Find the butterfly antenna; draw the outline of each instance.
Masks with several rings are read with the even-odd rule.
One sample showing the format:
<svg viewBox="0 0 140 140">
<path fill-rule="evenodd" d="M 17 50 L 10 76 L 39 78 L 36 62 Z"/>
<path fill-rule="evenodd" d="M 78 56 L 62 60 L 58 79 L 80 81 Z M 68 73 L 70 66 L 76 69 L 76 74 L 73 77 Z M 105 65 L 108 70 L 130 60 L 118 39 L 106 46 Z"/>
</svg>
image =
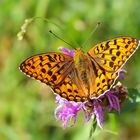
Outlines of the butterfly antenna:
<svg viewBox="0 0 140 140">
<path fill-rule="evenodd" d="M 52 30 L 49 30 L 49 33 L 53 34 L 52 35 L 65 43 L 75 49 L 75 47 L 63 39 L 59 37 L 59 36 L 52 32 Z"/>
<path fill-rule="evenodd" d="M 101 23 L 99 22 L 98 22 L 92 31 L 89 36 L 85 41 L 82 46 L 84 46 L 89 42 L 91 38 L 98 28 Z"/>
</svg>

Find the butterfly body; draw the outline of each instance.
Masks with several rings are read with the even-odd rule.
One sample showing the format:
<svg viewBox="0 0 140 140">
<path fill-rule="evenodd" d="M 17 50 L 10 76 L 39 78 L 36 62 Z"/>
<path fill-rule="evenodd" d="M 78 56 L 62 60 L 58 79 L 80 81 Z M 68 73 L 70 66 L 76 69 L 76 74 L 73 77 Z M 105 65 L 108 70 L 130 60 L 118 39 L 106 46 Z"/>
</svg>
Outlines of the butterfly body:
<svg viewBox="0 0 140 140">
<path fill-rule="evenodd" d="M 139 46 L 139 42 L 137 39 L 130 37 L 118 37 L 98 44 L 91 48 L 86 54 L 79 48 L 76 49 L 73 56 L 71 56 L 61 53 L 56 53 L 50 52 L 42 54 L 36 55 L 26 59 L 20 66 L 21 71 L 30 76 L 52 87 L 53 90 L 62 97 L 68 100 L 78 102 L 85 102 L 92 99 L 101 97 L 103 95 L 112 87 L 119 75 L 120 70 L 125 63 L 129 59 Z"/>
<path fill-rule="evenodd" d="M 87 97 L 93 92 L 93 87 L 95 80 L 95 73 L 93 69 L 92 64 L 90 57 L 86 54 L 84 54 L 82 50 L 79 48 L 75 50 L 74 56 L 73 60 L 74 58 L 74 66 L 75 70 L 74 71 L 77 76 L 73 77 L 73 82 L 76 83 L 76 84 L 78 88 L 79 91 L 80 89 L 82 93 L 83 91 Z"/>
</svg>

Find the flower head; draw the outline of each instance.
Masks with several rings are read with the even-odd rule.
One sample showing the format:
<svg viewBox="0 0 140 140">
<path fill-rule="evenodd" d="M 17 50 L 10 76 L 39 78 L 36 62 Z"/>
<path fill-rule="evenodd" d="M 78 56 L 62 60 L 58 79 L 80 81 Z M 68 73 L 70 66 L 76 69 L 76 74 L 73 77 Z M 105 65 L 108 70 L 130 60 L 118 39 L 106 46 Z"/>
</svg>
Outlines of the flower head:
<svg viewBox="0 0 140 140">
<path fill-rule="evenodd" d="M 70 122 L 73 118 L 73 121 L 71 125 L 70 126 L 74 125 L 76 121 L 77 113 L 81 110 L 83 110 L 87 121 L 88 121 L 90 117 L 88 112 L 85 110 L 84 105 L 84 104 L 80 102 L 76 103 L 77 102 L 68 101 L 62 98 L 58 95 L 56 97 L 56 103 L 60 105 L 56 108 L 55 112 L 55 116 L 57 120 L 61 120 L 63 123 L 63 128 L 65 128 L 69 120 Z"/>
<path fill-rule="evenodd" d="M 25 19 L 25 21 L 23 25 L 21 26 L 21 30 L 17 35 L 18 40 L 22 40 L 26 32 L 28 27 L 32 22 L 34 19 L 35 18 L 31 18 L 29 19 Z"/>
<path fill-rule="evenodd" d="M 128 93 L 126 88 L 124 87 L 119 83 L 118 83 L 104 94 L 104 95 L 99 98 L 95 99 L 91 99 L 91 100 L 86 102 L 82 102 L 66 101 L 68 100 L 61 98 L 58 94 L 56 97 L 56 102 L 58 105 L 58 106 L 55 111 L 55 115 L 56 119 L 62 121 L 63 123 L 63 128 L 65 128 L 70 120 L 71 124 L 70 126 L 73 126 L 76 122 L 77 115 L 80 110 L 81 110 L 84 112 L 85 120 L 85 124 L 89 122 L 89 120 L 94 117 L 95 115 L 98 126 L 101 128 L 103 127 L 104 119 L 104 112 L 107 111 L 109 112 L 113 110 L 120 112 L 120 108 L 123 102 L 127 99 L 127 95 Z M 74 55 L 74 50 L 70 50 L 66 48 L 62 47 L 59 47 L 60 50 L 64 52 L 64 53 L 73 57 Z M 124 73 L 126 73 L 126 71 L 122 70 L 120 70 L 118 79 L 120 79 L 124 78 Z M 73 118 L 73 122 L 72 120 Z"/>
</svg>

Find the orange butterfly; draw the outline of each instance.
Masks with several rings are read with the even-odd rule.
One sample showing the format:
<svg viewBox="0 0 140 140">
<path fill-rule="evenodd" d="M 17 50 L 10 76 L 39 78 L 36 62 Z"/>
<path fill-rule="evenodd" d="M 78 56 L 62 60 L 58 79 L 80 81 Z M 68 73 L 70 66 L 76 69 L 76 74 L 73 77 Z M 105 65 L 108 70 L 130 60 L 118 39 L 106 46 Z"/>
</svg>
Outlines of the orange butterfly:
<svg viewBox="0 0 140 140">
<path fill-rule="evenodd" d="M 89 50 L 85 55 L 80 48 L 76 49 L 73 57 L 62 53 L 57 53 L 49 52 L 42 54 L 35 55 L 25 60 L 20 66 L 21 71 L 30 76 L 48 85 L 58 94 L 62 97 L 70 101 L 80 102 L 84 102 L 96 98 L 98 98 L 104 94 L 110 89 L 118 77 L 119 76 L 119 72 L 122 67 L 134 52 L 135 52 L 139 45 L 139 41 L 137 39 L 130 37 L 119 37 L 114 39 L 108 40 L 96 45 Z"/>
</svg>

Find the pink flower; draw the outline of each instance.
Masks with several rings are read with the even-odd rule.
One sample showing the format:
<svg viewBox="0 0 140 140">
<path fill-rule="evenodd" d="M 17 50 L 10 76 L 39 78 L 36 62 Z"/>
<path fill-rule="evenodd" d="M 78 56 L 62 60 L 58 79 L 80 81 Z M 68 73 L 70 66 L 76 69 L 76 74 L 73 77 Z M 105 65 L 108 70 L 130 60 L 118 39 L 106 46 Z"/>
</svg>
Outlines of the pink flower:
<svg viewBox="0 0 140 140">
<path fill-rule="evenodd" d="M 62 98 L 58 95 L 56 97 L 56 102 L 58 105 L 58 106 L 55 111 L 55 115 L 56 119 L 62 121 L 63 125 L 62 124 L 63 128 L 65 128 L 70 120 L 71 124 L 70 126 L 73 126 L 76 122 L 77 115 L 80 110 L 81 110 L 84 112 L 85 120 L 85 124 L 89 122 L 93 117 L 91 116 L 96 116 L 96 120 L 99 127 L 101 128 L 103 127 L 104 119 L 104 111 L 108 111 L 109 112 L 113 110 L 113 109 L 117 111 L 118 112 L 120 112 L 120 106 L 124 101 L 127 97 L 127 89 L 125 88 L 121 85 L 116 85 L 116 86 L 112 88 L 104 94 L 104 95 L 97 99 L 94 99 L 89 102 L 84 103 L 80 102 L 68 101 L 67 100 Z M 70 50 L 66 48 L 62 47 L 59 48 L 59 49 L 64 52 L 64 53 L 73 57 L 74 53 L 74 50 Z M 124 73 L 127 73 L 123 70 L 120 70 L 118 79 L 123 78 L 124 78 Z M 72 120 L 73 118 L 73 122 Z"/>
</svg>

